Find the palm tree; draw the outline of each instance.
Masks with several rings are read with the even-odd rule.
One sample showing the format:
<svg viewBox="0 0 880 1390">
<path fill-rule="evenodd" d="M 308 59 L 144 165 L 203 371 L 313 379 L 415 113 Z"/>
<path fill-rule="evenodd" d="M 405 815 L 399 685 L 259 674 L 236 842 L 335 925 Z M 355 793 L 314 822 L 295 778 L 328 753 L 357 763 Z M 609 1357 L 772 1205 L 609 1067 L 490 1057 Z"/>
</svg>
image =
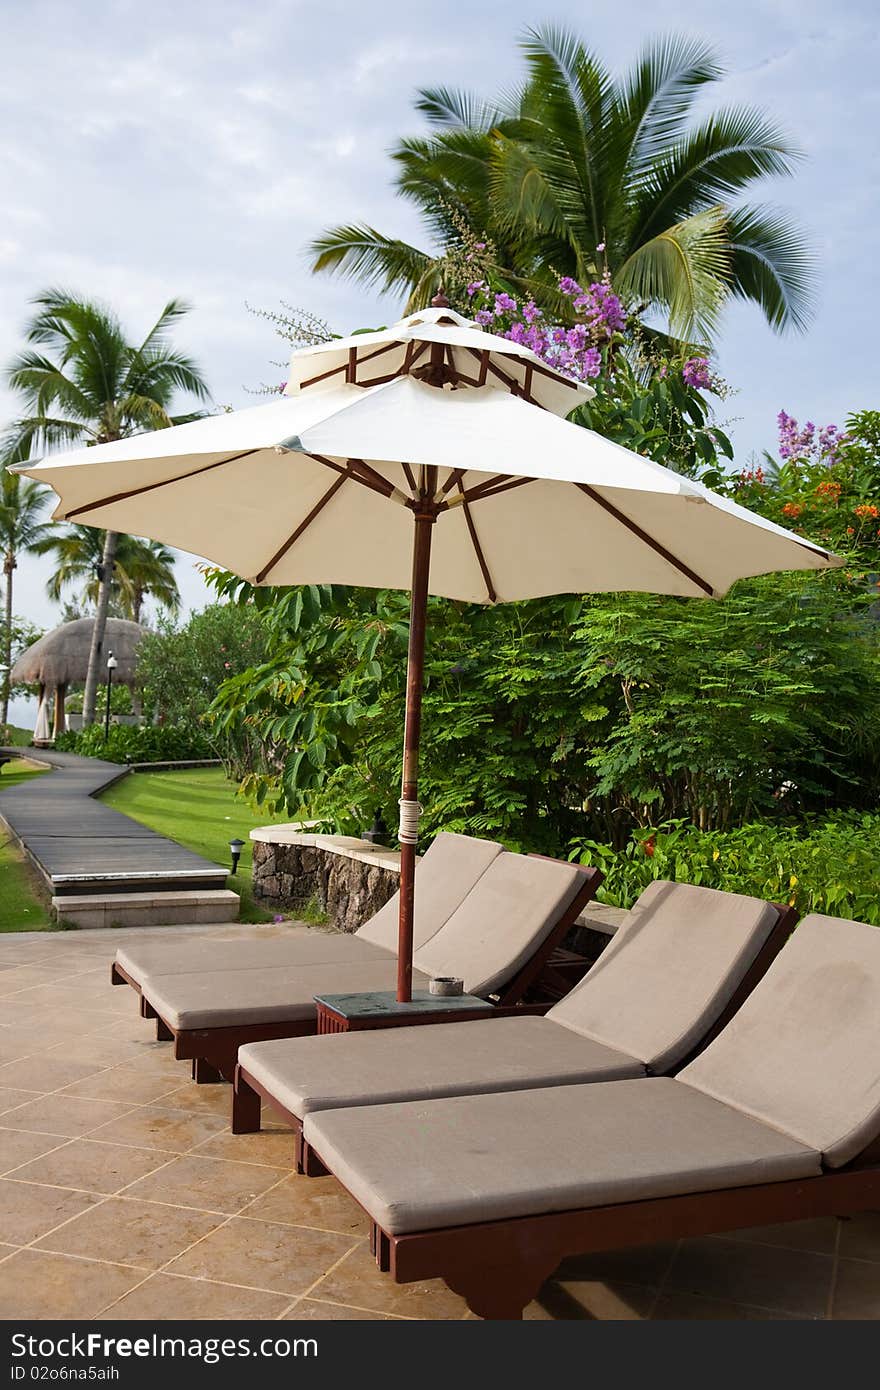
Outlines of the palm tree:
<svg viewBox="0 0 880 1390">
<path fill-rule="evenodd" d="M 11 687 L 10 672 L 12 660 L 13 626 L 13 576 L 20 556 L 37 551 L 48 531 L 43 519 L 49 491 L 36 482 L 8 472 L 4 468 L 0 473 L 0 543 L 5 591 L 3 630 L 3 659 L 2 704 L 0 708 L 0 729 L 6 728 Z"/>
<path fill-rule="evenodd" d="M 527 31 L 523 43 L 528 79 L 511 96 L 493 105 L 448 89 L 422 90 L 416 106 L 435 128 L 429 136 L 401 141 L 394 152 L 398 191 L 416 205 L 440 254 L 432 254 L 360 224 L 329 229 L 312 242 L 313 270 L 331 270 L 409 297 L 410 308 L 424 307 L 439 285 L 445 252 L 461 244 L 461 226 L 495 246 L 499 278 L 538 295 L 554 283 L 554 273 L 587 282 L 609 271 L 617 292 L 640 314 L 662 313 L 675 334 L 710 338 L 723 304 L 732 296 L 756 303 L 774 329 L 803 328 L 809 319 L 812 260 L 801 235 L 786 215 L 765 205 L 740 202 L 741 195 L 763 176 L 791 175 L 798 156 L 781 131 L 762 113 L 747 107 L 728 108 L 694 120 L 693 105 L 706 87 L 724 75 L 711 51 L 699 41 L 675 36 L 651 42 L 628 73 L 617 79 L 572 33 L 551 27 Z"/>
<path fill-rule="evenodd" d="M 146 597 L 151 597 L 172 614 L 179 610 L 180 596 L 174 573 L 174 552 L 160 543 L 119 534 L 111 586 L 111 604 L 118 615 L 140 622 Z M 106 533 L 90 526 L 72 525 L 66 529 L 53 531 L 36 546 L 37 553 L 53 555 L 55 568 L 47 584 L 47 594 L 53 601 L 60 602 L 71 589 L 77 588 L 83 600 L 90 606 L 96 605 L 99 595 Z"/>
<path fill-rule="evenodd" d="M 177 392 L 189 393 L 202 401 L 209 395 L 204 379 L 192 358 L 171 348 L 168 333 L 189 309 L 182 300 L 170 300 L 140 345 L 129 344 L 118 318 L 110 310 L 93 301 L 81 300 L 61 289 L 50 289 L 34 299 L 36 311 L 26 329 L 26 341 L 37 346 L 22 351 L 7 372 L 9 384 L 23 396 L 26 414 L 11 427 L 6 440 L 6 462 L 24 462 L 58 446 L 104 443 L 146 430 L 161 428 L 197 417 L 172 415 L 169 408 Z M 84 695 L 84 723 L 93 723 L 101 652 L 118 541 L 117 533 L 108 530 L 105 534 L 88 675 Z"/>
</svg>

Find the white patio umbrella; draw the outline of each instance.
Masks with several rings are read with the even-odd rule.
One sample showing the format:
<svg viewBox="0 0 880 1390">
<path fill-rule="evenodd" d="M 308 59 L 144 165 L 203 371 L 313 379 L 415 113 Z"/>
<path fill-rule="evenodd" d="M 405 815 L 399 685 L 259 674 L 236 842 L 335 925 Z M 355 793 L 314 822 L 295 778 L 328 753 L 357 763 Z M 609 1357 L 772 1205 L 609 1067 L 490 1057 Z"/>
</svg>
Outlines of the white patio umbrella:
<svg viewBox="0 0 880 1390">
<path fill-rule="evenodd" d="M 401 874 L 398 999 L 410 999 L 415 854 L 418 824 L 418 768 L 427 594 L 487 604 L 559 593 L 624 590 L 700 597 L 721 597 L 736 579 L 777 570 L 817 570 L 839 563 L 835 556 L 709 490 L 560 417 L 593 392 L 550 369 L 526 348 L 491 335 L 439 304 L 378 333 L 363 334 L 294 353 L 286 394 L 268 404 L 63 455 L 18 470 L 51 485 L 61 500 L 54 517 L 145 536 L 199 554 L 257 584 L 337 583 L 412 591 L 400 821 Z"/>
</svg>

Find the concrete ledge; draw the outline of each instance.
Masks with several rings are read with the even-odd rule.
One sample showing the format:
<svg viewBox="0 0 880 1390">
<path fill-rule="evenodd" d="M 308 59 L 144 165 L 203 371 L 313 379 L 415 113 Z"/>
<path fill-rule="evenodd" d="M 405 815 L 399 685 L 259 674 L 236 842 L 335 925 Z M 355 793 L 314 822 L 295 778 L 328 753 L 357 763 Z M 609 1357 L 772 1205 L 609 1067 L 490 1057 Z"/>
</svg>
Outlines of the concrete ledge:
<svg viewBox="0 0 880 1390">
<path fill-rule="evenodd" d="M 78 929 L 114 927 L 141 927 L 223 923 L 237 921 L 240 905 L 239 896 L 229 889 L 153 893 L 149 892 L 52 896 L 51 903 L 54 917 L 59 923 Z"/>
</svg>

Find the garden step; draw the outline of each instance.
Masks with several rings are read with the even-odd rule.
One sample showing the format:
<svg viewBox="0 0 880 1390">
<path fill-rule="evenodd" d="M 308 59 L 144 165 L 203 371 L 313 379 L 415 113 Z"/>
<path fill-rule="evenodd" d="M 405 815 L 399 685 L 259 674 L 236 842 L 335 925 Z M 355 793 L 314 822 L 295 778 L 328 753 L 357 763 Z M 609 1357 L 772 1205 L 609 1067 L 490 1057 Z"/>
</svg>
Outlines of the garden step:
<svg viewBox="0 0 880 1390">
<path fill-rule="evenodd" d="M 240 897 L 229 889 L 202 889 L 197 891 L 71 894 L 53 895 L 51 902 L 53 915 L 60 924 L 74 928 L 169 926 L 195 924 L 217 924 L 238 920 Z"/>
</svg>

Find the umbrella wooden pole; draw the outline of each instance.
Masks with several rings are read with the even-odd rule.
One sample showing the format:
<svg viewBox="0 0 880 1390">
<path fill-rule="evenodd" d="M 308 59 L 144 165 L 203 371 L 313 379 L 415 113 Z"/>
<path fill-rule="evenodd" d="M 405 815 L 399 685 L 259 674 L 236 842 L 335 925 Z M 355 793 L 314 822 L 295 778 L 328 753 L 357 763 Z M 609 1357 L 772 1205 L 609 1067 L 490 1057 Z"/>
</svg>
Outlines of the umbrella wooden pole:
<svg viewBox="0 0 880 1390">
<path fill-rule="evenodd" d="M 401 802 L 417 802 L 425 642 L 432 533 L 436 512 L 427 510 L 415 512 L 415 526 L 407 672 L 403 765 L 401 791 Z M 415 871 L 417 834 L 414 830 L 403 839 L 405 809 L 401 806 L 401 854 L 399 911 L 397 1000 L 403 1003 L 411 1002 Z"/>
</svg>

